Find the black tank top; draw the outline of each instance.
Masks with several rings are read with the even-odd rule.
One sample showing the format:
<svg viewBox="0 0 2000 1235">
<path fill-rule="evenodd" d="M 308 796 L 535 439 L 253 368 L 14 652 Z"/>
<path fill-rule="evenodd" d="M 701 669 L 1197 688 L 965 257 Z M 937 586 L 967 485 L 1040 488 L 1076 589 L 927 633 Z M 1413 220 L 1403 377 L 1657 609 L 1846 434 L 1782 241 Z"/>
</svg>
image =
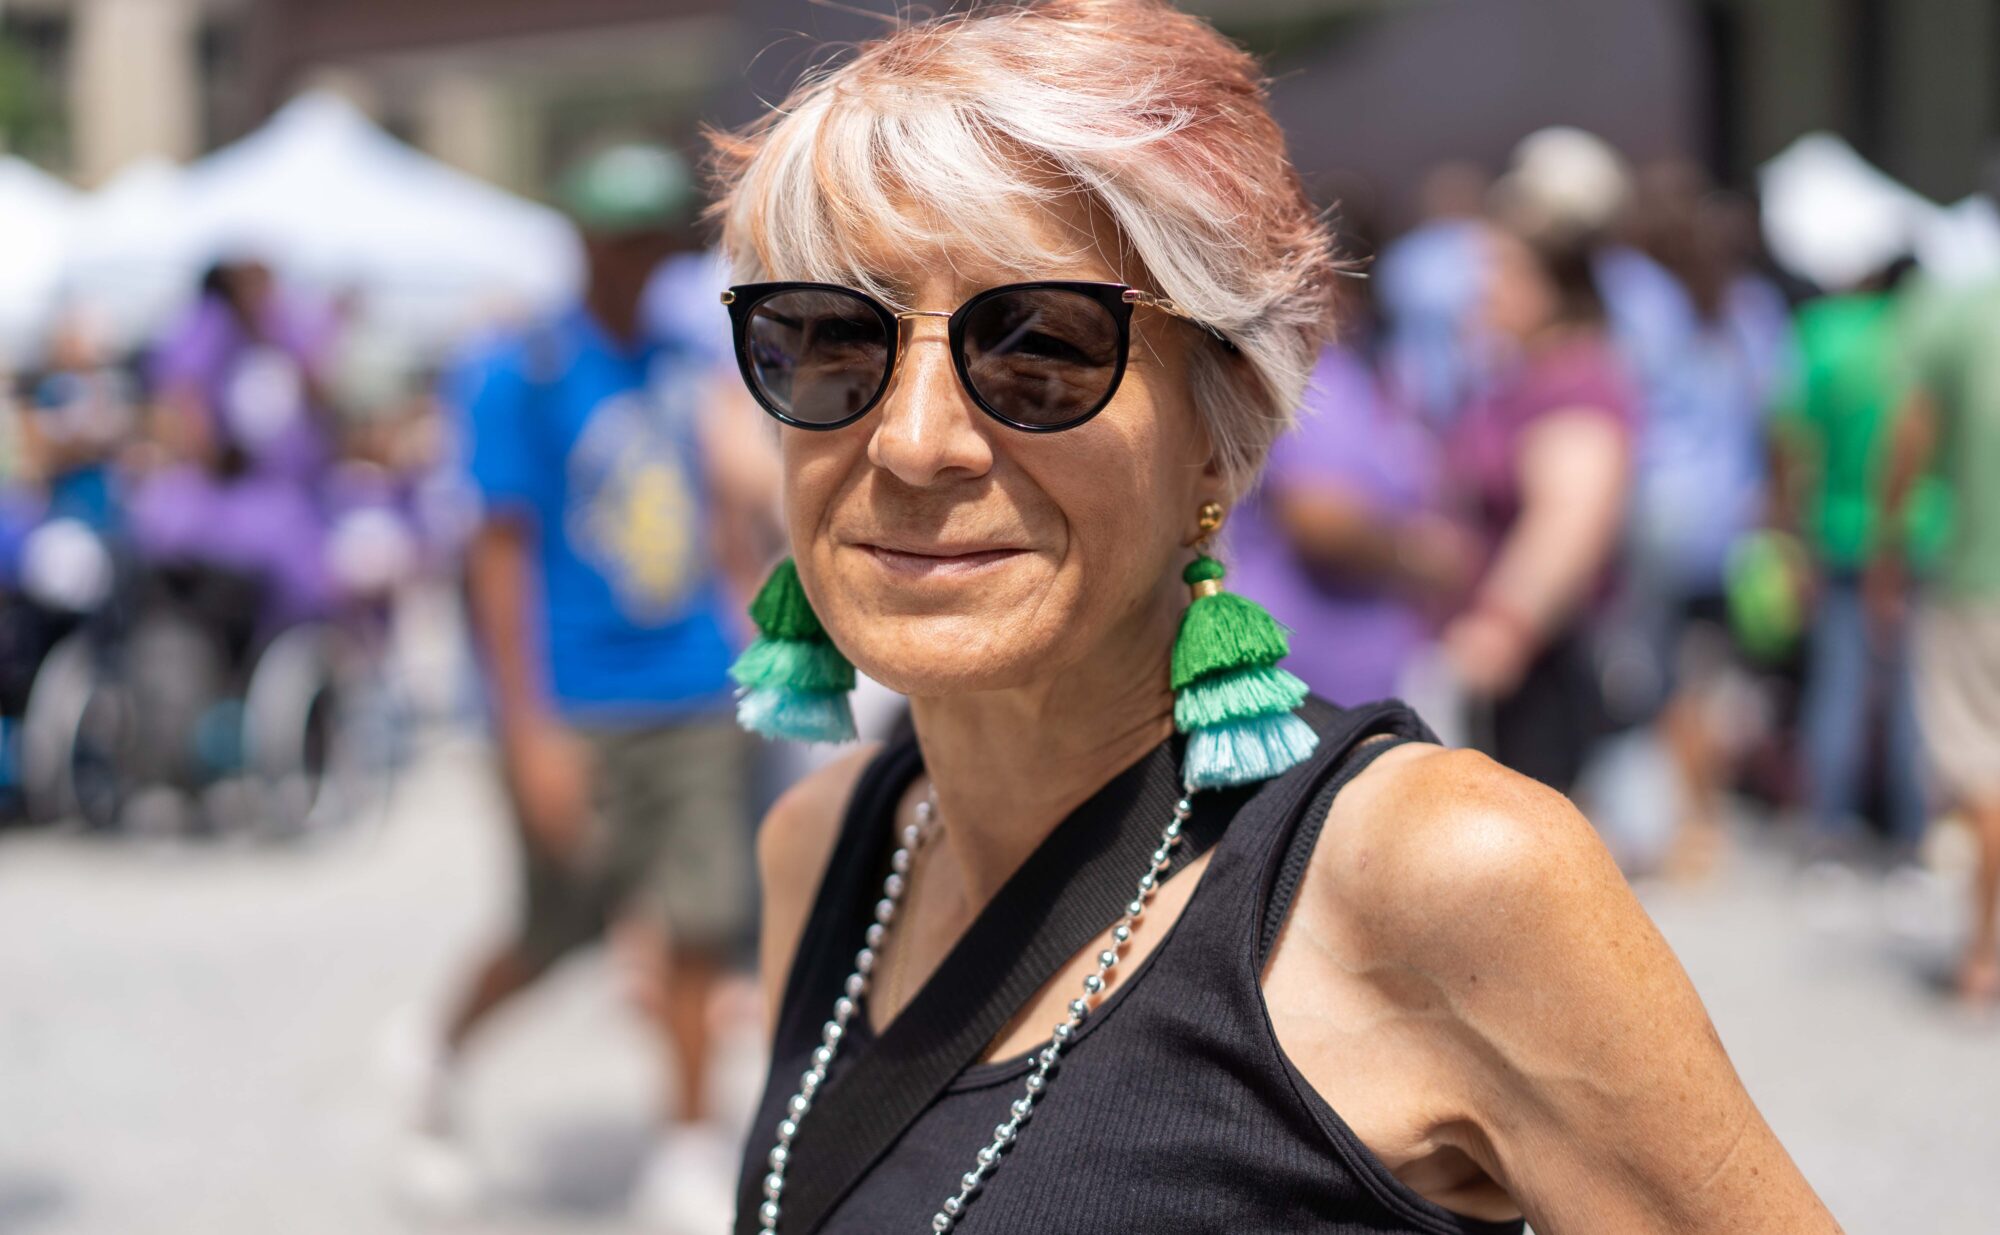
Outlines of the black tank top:
<svg viewBox="0 0 2000 1235">
<path fill-rule="evenodd" d="M 1263 1001 L 1260 976 L 1336 792 L 1382 750 L 1407 739 L 1436 740 L 1400 701 L 1343 710 L 1314 698 L 1300 711 L 1323 738 L 1315 757 L 1251 792 L 1199 795 L 1235 808 L 1188 903 L 1163 939 L 1086 1020 L 1021 1135 L 953 1228 L 964 1235 L 1097 1235 L 1104 1232 L 1363 1235 L 1521 1235 L 1523 1221 L 1490 1222 L 1455 1214 L 1404 1185 L 1364 1145 L 1281 1051 Z M 773 1133 L 846 975 L 885 870 L 896 805 L 922 767 L 914 742 L 884 749 L 858 781 L 784 993 L 770 1073 L 740 1175 L 737 1231 L 751 1231 Z M 1020 1094 L 1033 1059 L 1024 1056 L 967 1065 L 825 1215 L 816 1235 L 919 1235 Z M 1102 791 L 1064 823 L 1107 810 L 1144 809 L 1165 820 L 1157 802 L 1174 800 L 1181 742 L 1175 738 L 1137 768 L 1158 790 L 1107 808 Z M 862 1011 L 856 1014 L 819 1101 L 835 1101 L 842 1065 L 879 1045 Z M 1396 740 L 1356 747 L 1385 733 Z M 784 1235 L 809 1233 L 781 1222 Z"/>
</svg>

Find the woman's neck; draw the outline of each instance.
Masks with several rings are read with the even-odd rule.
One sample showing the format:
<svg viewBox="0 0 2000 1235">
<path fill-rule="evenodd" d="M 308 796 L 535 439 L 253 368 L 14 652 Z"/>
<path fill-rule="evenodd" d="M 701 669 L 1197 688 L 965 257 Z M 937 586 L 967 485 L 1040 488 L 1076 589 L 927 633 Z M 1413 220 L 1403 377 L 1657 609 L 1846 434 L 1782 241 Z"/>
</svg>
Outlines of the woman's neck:
<svg viewBox="0 0 2000 1235">
<path fill-rule="evenodd" d="M 938 806 L 941 847 L 958 870 L 968 910 L 975 913 L 1067 815 L 1174 732 L 1168 663 L 1181 604 L 1163 596 L 1162 601 L 1117 631 L 1093 655 L 1049 678 L 1017 689 L 912 700 L 912 716 Z"/>
</svg>

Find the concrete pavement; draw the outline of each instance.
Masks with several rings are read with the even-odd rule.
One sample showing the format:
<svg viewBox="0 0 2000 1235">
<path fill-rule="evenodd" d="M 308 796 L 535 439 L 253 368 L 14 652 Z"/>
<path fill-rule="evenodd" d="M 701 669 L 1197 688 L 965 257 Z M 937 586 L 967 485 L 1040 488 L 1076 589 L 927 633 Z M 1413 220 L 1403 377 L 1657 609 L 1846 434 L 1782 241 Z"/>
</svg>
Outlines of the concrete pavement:
<svg viewBox="0 0 2000 1235">
<path fill-rule="evenodd" d="M 427 1231 L 636 1233 L 623 1198 L 644 1151 L 655 1078 L 646 1047 L 602 959 L 578 961 L 500 1025 L 475 1062 L 466 1114 L 496 1201 L 480 1219 L 443 1225 L 411 1213 L 389 1186 L 400 1098 L 386 1062 L 398 1028 L 420 1024 L 472 951 L 505 920 L 512 871 L 483 754 L 468 744 L 432 750 L 400 785 L 386 818 L 319 847 L 295 851 L 141 845 L 19 833 L 0 838 L 0 1232 L 11 1235 L 354 1235 Z M 1934 979 L 1947 968 L 1956 902 L 1919 887 L 1897 899 L 1869 887 L 1800 889 L 1776 851 L 1752 844 L 1709 886 L 1642 889 L 1647 903 L 1694 978 L 1750 1091 L 1824 1197 L 1854 1235 L 2000 1233 L 2000 1027 L 1956 1015 Z"/>
</svg>

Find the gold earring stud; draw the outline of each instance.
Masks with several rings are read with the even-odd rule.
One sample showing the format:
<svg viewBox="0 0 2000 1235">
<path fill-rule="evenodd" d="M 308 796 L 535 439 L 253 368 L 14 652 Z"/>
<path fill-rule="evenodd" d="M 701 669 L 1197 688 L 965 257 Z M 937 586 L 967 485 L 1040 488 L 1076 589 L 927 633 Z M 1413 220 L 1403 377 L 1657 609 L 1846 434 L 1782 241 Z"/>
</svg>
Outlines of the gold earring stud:
<svg viewBox="0 0 2000 1235">
<path fill-rule="evenodd" d="M 1220 502 L 1207 501 L 1199 508 L 1197 516 L 1198 535 L 1192 546 L 1199 552 L 1206 553 L 1213 536 L 1222 526 L 1227 512 Z"/>
</svg>

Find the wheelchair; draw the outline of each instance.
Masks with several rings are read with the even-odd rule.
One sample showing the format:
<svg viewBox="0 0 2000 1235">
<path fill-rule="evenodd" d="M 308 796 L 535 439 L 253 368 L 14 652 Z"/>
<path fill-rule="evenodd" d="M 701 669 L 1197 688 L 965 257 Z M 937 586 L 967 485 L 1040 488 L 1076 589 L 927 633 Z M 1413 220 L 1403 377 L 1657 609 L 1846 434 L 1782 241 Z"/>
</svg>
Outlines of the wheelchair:
<svg viewBox="0 0 2000 1235">
<path fill-rule="evenodd" d="M 48 606 L 20 607 L 22 657 L 43 645 L 19 710 L 16 777 L 29 818 L 44 823 L 72 823 L 96 831 L 167 835 L 212 835 L 287 842 L 322 835 L 364 816 L 387 797 L 401 735 L 394 694 L 381 668 L 380 637 L 362 624 L 313 620 L 271 627 L 257 580 L 237 572 L 198 563 L 142 564 L 123 554 L 110 598 L 90 614 L 47 612 Z M 0 716 L 9 703 L 0 689 Z"/>
</svg>

